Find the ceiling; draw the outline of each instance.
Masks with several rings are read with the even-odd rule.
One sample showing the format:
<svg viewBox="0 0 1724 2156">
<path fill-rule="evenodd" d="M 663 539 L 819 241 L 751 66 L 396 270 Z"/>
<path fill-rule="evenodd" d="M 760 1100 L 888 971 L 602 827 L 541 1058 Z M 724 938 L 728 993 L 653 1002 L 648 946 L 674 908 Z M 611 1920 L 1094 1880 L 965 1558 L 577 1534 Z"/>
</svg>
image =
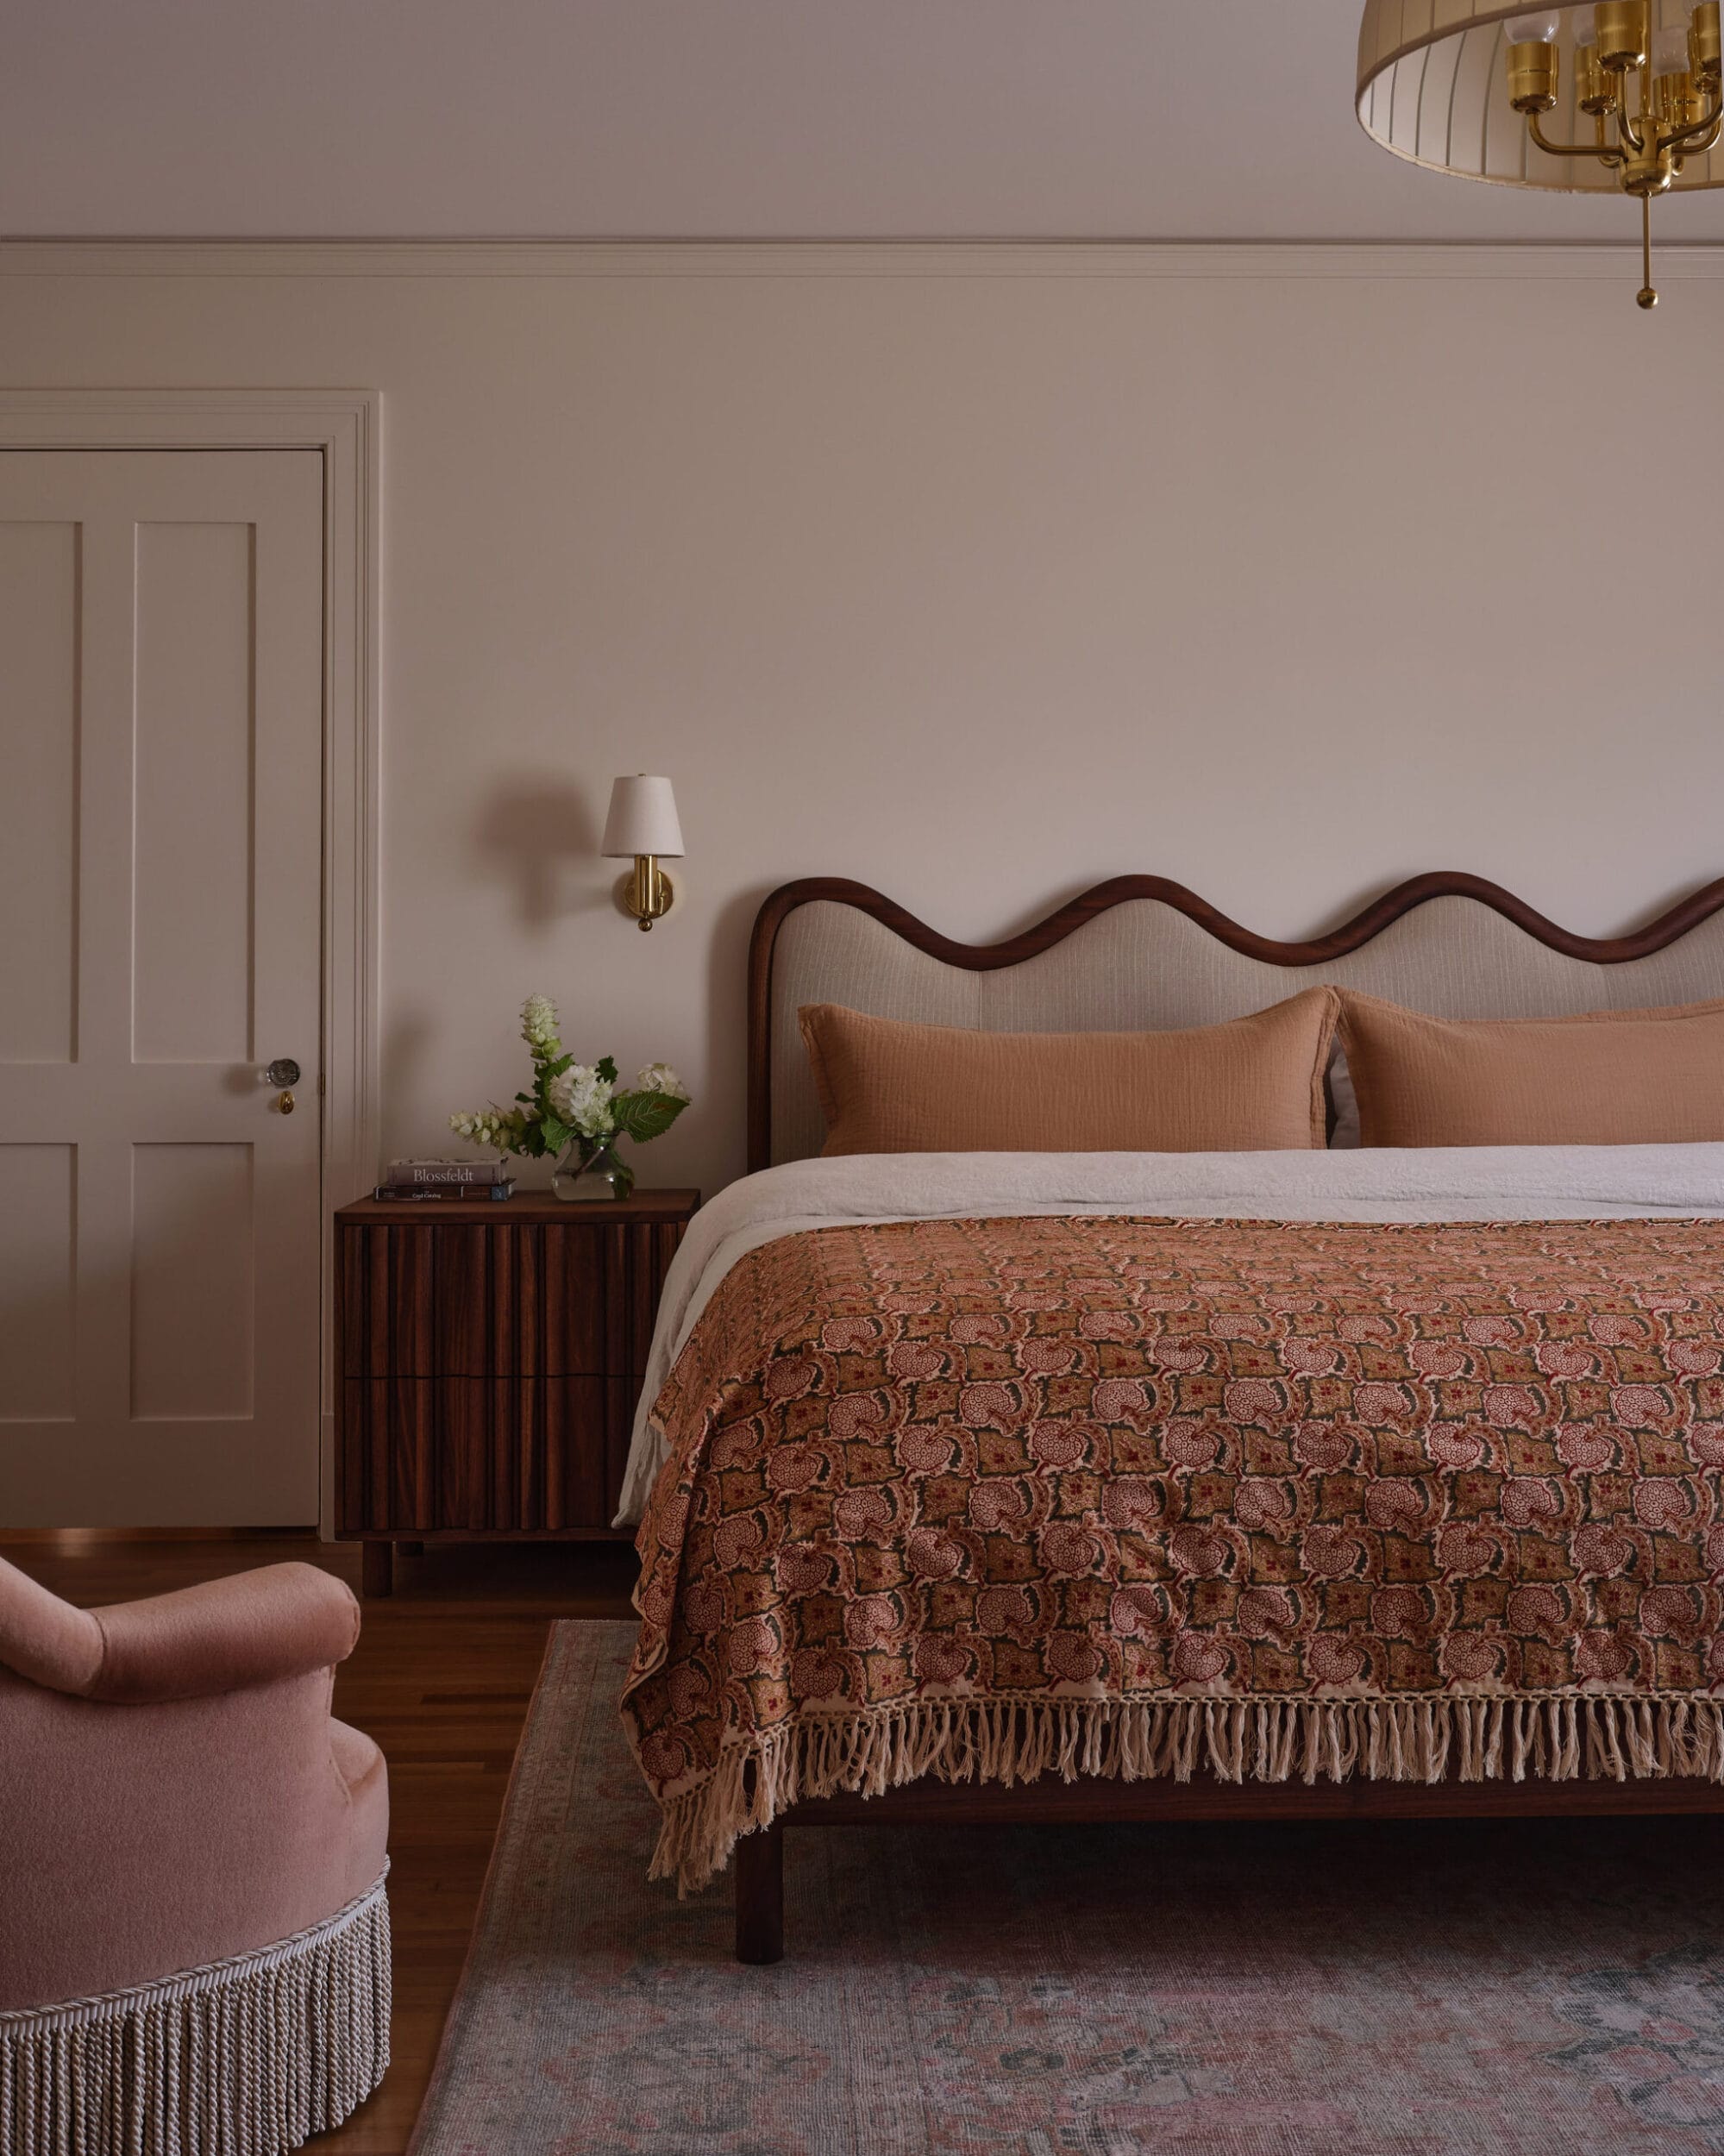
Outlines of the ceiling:
<svg viewBox="0 0 1724 2156">
<path fill-rule="evenodd" d="M 1357 0 L 0 0 L 0 232 L 15 236 L 1003 239 L 1558 241 L 1636 237 L 1630 206 L 1503 190 L 1413 170 L 1368 142 L 1351 112 Z M 1666 239 L 1724 241 L 1724 191 L 1659 206 Z"/>
</svg>

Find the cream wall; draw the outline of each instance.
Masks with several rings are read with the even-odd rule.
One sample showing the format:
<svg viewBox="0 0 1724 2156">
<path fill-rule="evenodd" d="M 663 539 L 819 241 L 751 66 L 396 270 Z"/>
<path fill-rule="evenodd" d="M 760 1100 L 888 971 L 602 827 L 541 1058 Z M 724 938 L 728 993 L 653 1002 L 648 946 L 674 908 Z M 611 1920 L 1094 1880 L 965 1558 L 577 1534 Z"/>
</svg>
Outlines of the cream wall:
<svg viewBox="0 0 1724 2156">
<path fill-rule="evenodd" d="M 515 1009 L 529 989 L 556 995 L 572 1047 L 678 1064 L 699 1105 L 649 1156 L 650 1179 L 716 1185 L 741 1169 L 743 954 L 755 905 L 779 881 L 819 871 L 870 880 L 949 932 L 991 938 L 1108 874 L 1152 869 L 1180 879 L 1259 931 L 1310 934 L 1407 873 L 1440 865 L 1495 875 L 1575 929 L 1614 931 L 1723 868 L 1724 736 L 1716 709 L 1720 540 L 1704 512 L 1669 544 L 1658 514 L 1715 450 L 1724 282 L 1673 280 L 1654 318 L 1633 306 L 1633 275 L 1506 274 L 1489 260 L 1297 255 L 1143 259 L 951 255 L 943 274 L 894 256 L 644 254 L 621 273 L 427 274 L 393 249 L 367 274 L 0 275 L 0 380 L 20 385 L 360 386 L 384 394 L 382 968 L 386 1147 L 442 1147 L 447 1111 L 516 1089 Z M 615 911 L 595 845 L 611 774 L 641 768 L 674 776 L 689 849 L 676 913 L 648 939 Z"/>
</svg>

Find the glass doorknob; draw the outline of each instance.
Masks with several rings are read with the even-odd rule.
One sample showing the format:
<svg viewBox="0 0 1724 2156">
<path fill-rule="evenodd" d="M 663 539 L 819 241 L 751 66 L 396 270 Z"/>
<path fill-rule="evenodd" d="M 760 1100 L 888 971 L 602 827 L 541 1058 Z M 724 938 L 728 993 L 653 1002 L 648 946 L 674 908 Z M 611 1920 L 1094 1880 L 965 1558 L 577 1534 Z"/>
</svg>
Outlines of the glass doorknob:
<svg viewBox="0 0 1724 2156">
<path fill-rule="evenodd" d="M 301 1076 L 300 1066 L 292 1058 L 281 1058 L 273 1061 L 266 1068 L 265 1075 L 268 1084 L 279 1087 L 289 1087 L 298 1083 Z"/>
</svg>

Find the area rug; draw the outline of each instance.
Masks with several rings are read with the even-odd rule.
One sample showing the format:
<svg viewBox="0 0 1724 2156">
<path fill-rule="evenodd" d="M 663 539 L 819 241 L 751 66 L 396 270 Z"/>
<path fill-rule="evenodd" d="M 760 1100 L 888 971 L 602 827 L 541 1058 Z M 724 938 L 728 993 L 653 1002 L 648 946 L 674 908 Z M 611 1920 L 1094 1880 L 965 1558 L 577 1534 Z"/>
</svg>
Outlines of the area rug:
<svg viewBox="0 0 1724 2156">
<path fill-rule="evenodd" d="M 686 1902 L 645 1877 L 657 1822 L 616 1714 L 633 1627 L 571 1621 L 556 1626 L 523 1740 L 474 1940 L 414 2142 L 413 2156 L 1696 2156 L 1724 2149 L 1724 1821 L 803 1830 L 787 1836 L 787 1960 L 765 1971 L 732 1962 L 728 1881 Z"/>
</svg>

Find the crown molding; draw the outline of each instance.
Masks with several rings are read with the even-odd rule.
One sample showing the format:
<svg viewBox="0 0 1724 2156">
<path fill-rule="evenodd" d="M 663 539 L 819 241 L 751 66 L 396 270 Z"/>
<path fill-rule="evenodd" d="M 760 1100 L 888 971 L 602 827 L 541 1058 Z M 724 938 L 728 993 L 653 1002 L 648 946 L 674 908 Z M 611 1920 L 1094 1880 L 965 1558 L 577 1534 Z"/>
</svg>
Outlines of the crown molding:
<svg viewBox="0 0 1724 2156">
<path fill-rule="evenodd" d="M 403 279 L 877 278 L 1071 279 L 1420 279 L 1601 281 L 1639 275 L 1639 248 L 1625 243 L 1461 245 L 1345 243 L 853 241 L 229 241 L 0 240 L 0 275 L 10 277 L 266 277 Z M 1660 273 L 1671 281 L 1724 279 L 1724 246 L 1667 246 L 1659 250 Z"/>
</svg>

